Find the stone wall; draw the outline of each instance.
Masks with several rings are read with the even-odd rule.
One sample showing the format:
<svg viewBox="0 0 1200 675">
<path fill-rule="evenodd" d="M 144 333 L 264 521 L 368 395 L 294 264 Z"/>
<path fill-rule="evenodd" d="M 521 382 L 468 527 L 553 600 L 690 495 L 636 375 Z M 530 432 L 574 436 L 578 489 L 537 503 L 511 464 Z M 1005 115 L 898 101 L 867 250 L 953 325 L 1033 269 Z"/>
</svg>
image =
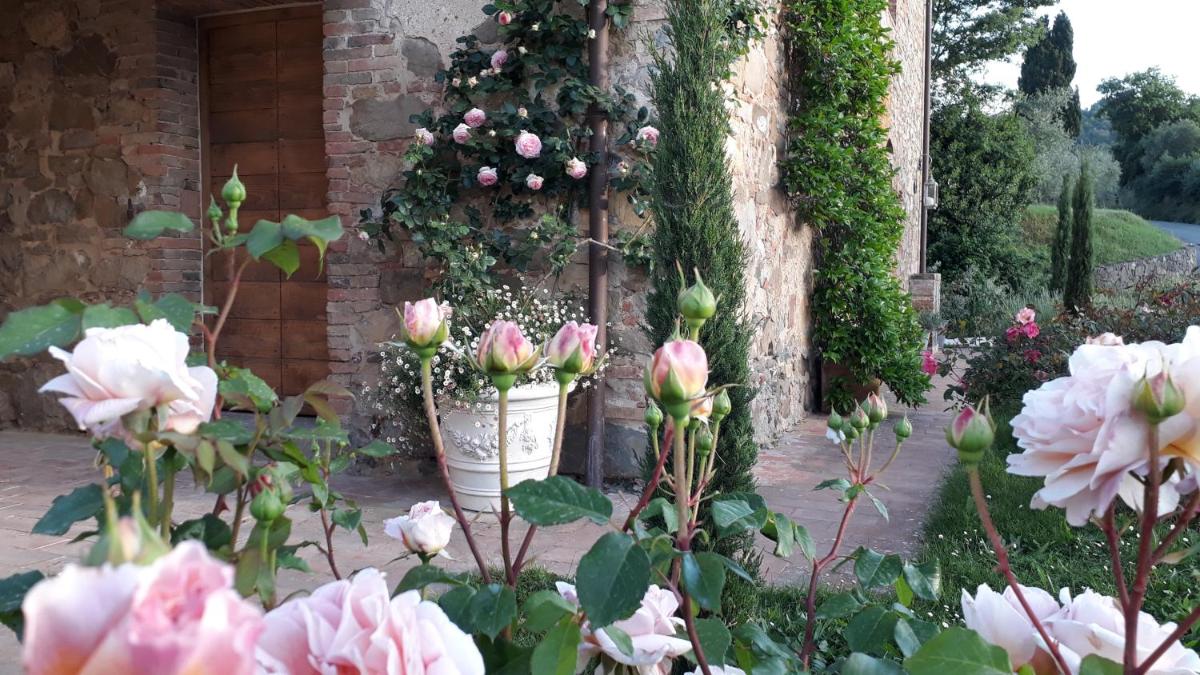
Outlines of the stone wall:
<svg viewBox="0 0 1200 675">
<path fill-rule="evenodd" d="M 907 287 L 910 275 L 920 272 L 921 245 L 920 234 L 921 212 L 923 208 L 923 172 L 922 167 L 925 46 L 925 4 L 923 0 L 895 0 L 884 14 L 884 24 L 890 28 L 896 45 L 893 56 L 900 64 L 900 72 L 893 80 L 888 99 L 889 146 L 896 171 L 894 185 L 906 214 L 905 229 L 897 255 L 897 275 Z"/>
<path fill-rule="evenodd" d="M 1097 267 L 1094 274 L 1094 282 L 1097 287 L 1118 290 L 1131 288 L 1149 280 L 1177 278 L 1196 275 L 1200 245 L 1186 245 L 1177 251 L 1158 256 Z"/>
</svg>

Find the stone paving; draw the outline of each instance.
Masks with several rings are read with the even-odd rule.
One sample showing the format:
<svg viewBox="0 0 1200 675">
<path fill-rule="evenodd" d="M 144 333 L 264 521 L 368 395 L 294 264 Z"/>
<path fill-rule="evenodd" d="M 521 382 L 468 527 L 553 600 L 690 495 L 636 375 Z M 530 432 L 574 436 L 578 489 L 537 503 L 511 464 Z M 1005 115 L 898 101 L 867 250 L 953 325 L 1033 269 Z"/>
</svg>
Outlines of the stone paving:
<svg viewBox="0 0 1200 675">
<path fill-rule="evenodd" d="M 74 536 L 85 529 L 81 524 L 62 537 L 29 534 L 33 525 L 56 496 L 99 478 L 91 448 L 83 436 L 4 431 L 0 433 L 0 569 L 0 578 L 32 568 L 53 574 L 85 552 L 89 543 L 70 543 Z M 849 553 L 861 545 L 888 552 L 911 553 L 916 550 L 926 509 L 954 453 L 945 444 L 943 430 L 947 416 L 942 410 L 940 391 L 930 392 L 931 405 L 910 413 L 914 431 L 899 459 L 881 481 L 890 489 L 875 488 L 874 493 L 887 504 L 891 519 L 886 521 L 867 503 L 858 508 L 841 552 Z M 833 490 L 813 491 L 814 485 L 827 478 L 845 475 L 839 452 L 825 437 L 825 417 L 814 415 L 770 447 L 762 448 L 755 472 L 760 491 L 769 505 L 807 527 L 821 556 L 828 550 L 843 512 Z M 338 489 L 360 502 L 371 545 L 364 548 L 357 537 L 339 529 L 334 542 L 341 571 L 377 566 L 397 581 L 416 560 L 396 559 L 403 549 L 382 533 L 382 521 L 406 511 L 413 502 L 445 497 L 434 475 L 387 477 L 341 476 L 334 480 Z M 537 564 L 554 571 L 569 572 L 605 528 L 589 523 L 578 523 L 540 532 L 531 549 Z M 788 561 L 770 556 L 771 542 L 759 538 L 764 555 L 763 575 L 770 584 L 806 584 L 807 564 L 798 552 Z M 316 574 L 283 571 L 280 581 L 282 594 L 317 585 L 331 577 L 323 558 L 312 547 L 301 550 Z M 177 488 L 176 519 L 196 517 L 212 509 L 212 497 L 192 487 L 190 477 L 183 477 Z M 499 563 L 499 531 L 494 517 L 481 514 L 473 527 L 492 562 Z M 17 643 L 10 631 L 0 628 L 0 674 L 19 672 Z M 292 509 L 295 537 L 319 539 L 319 517 L 303 508 Z M 458 530 L 448 549 L 455 560 L 442 562 L 451 568 L 468 569 L 473 565 L 470 554 Z M 614 522 L 621 523 L 638 496 L 629 492 L 609 492 L 615 504 Z M 884 432 L 885 446 L 890 451 L 891 434 Z"/>
</svg>

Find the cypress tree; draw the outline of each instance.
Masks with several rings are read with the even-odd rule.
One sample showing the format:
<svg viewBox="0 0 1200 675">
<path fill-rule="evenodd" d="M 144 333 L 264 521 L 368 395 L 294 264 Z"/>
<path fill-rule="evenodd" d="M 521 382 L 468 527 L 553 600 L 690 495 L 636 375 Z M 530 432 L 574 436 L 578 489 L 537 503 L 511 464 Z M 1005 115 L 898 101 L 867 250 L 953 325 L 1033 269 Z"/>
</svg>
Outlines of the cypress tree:
<svg viewBox="0 0 1200 675">
<path fill-rule="evenodd" d="M 1092 241 L 1093 229 L 1093 188 L 1088 166 L 1085 161 L 1081 166 L 1080 175 L 1074 193 L 1072 238 L 1071 242 L 1070 259 L 1064 291 L 1064 304 L 1068 310 L 1074 311 L 1089 305 L 1093 288 L 1093 277 L 1094 265 Z"/>
<path fill-rule="evenodd" d="M 1057 220 L 1051 253 L 1051 289 L 1056 290 L 1063 290 L 1065 286 L 1072 234 L 1071 191 L 1072 187 L 1069 174 L 1064 174 L 1062 182 L 1062 188 L 1057 205 Z"/>
<path fill-rule="evenodd" d="M 1046 31 L 1042 39 L 1027 49 L 1022 65 L 1017 87 L 1027 95 L 1034 95 L 1071 87 L 1077 68 L 1073 53 L 1073 29 L 1066 13 L 1060 11 L 1051 28 L 1044 18 L 1042 24 Z M 1061 112 L 1060 117 L 1064 127 L 1073 137 L 1078 137 L 1082 116 L 1077 90 Z"/>
</svg>

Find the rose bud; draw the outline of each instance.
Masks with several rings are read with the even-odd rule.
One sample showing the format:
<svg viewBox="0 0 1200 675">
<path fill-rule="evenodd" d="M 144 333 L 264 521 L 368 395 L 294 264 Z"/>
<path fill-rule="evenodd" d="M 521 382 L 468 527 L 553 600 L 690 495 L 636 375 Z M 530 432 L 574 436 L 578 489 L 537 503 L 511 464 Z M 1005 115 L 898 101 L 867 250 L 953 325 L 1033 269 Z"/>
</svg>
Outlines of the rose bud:
<svg viewBox="0 0 1200 675">
<path fill-rule="evenodd" d="M 231 176 L 222 188 L 222 197 L 230 207 L 236 209 L 241 203 L 245 201 L 247 194 L 245 186 L 239 179 L 237 173 L 237 166 L 235 165 Z"/>
<path fill-rule="evenodd" d="M 579 324 L 573 320 L 562 326 L 547 345 L 545 352 L 548 364 L 564 373 L 572 375 L 588 374 L 592 371 L 595 364 L 597 327 L 589 323 Z"/>
<path fill-rule="evenodd" d="M 506 11 L 500 11 L 496 16 L 496 20 L 500 25 L 505 26 L 509 25 L 513 21 L 513 16 L 510 12 Z"/>
<path fill-rule="evenodd" d="M 434 298 L 427 298 L 415 303 L 405 302 L 401 329 L 403 341 L 423 359 L 431 358 L 437 350 L 447 339 L 449 329 L 447 320 L 450 314 L 449 305 L 439 305 Z"/>
<path fill-rule="evenodd" d="M 691 287 L 681 290 L 677 298 L 677 308 L 687 324 L 694 332 L 698 332 L 702 325 L 716 313 L 716 299 L 712 292 L 704 283 L 697 269 L 695 273 L 697 281 Z"/>
<path fill-rule="evenodd" d="M 971 406 L 967 406 L 953 421 L 950 427 L 945 430 L 948 443 L 957 450 L 960 461 L 969 466 L 975 466 L 980 462 L 985 451 L 990 448 L 994 440 L 994 427 L 986 413 L 977 411 Z"/>
<path fill-rule="evenodd" d="M 1170 375 L 1164 371 L 1150 377 L 1143 376 L 1135 385 L 1134 389 L 1133 408 L 1146 415 L 1147 419 L 1153 424 L 1158 424 L 1169 418 L 1182 412 L 1185 406 L 1185 400 L 1183 392 L 1175 385 Z"/>
<path fill-rule="evenodd" d="M 828 427 L 836 431 L 843 431 L 847 425 L 846 421 L 836 410 L 832 410 L 828 419 Z"/>
<path fill-rule="evenodd" d="M 461 123 L 452 131 L 452 137 L 455 142 L 460 144 L 464 144 L 468 142 L 471 136 L 470 128 L 466 123 Z"/>
<path fill-rule="evenodd" d="M 523 334 L 519 326 L 512 322 L 497 319 L 482 334 L 476 356 L 477 362 L 484 372 L 492 376 L 497 388 L 503 390 L 511 387 L 515 379 L 515 375 L 529 371 L 538 363 L 539 351 Z"/>
<path fill-rule="evenodd" d="M 907 415 L 894 425 L 894 432 L 898 440 L 902 441 L 910 437 L 913 430 L 912 425 Z"/>
<path fill-rule="evenodd" d="M 212 222 L 215 227 L 222 216 L 223 212 L 215 201 L 215 197 L 210 197 L 210 204 L 206 212 L 206 217 Z"/>
<path fill-rule="evenodd" d="M 692 400 L 704 395 L 708 374 L 707 356 L 699 344 L 690 340 L 676 339 L 666 343 L 654 353 L 644 373 L 644 383 L 647 393 L 662 404 L 675 420 L 686 420 L 689 416 Z"/>
<path fill-rule="evenodd" d="M 544 178 L 536 174 L 530 173 L 525 180 L 526 187 L 534 191 L 541 190 L 544 184 Z"/>
<path fill-rule="evenodd" d="M 707 424 L 702 424 L 695 430 L 695 437 L 696 449 L 699 456 L 707 456 L 712 450 L 714 445 L 715 439 Z"/>
<path fill-rule="evenodd" d="M 692 407 L 691 415 L 694 425 L 707 422 L 711 416 L 713 411 L 713 400 L 711 396 L 706 396 L 695 402 Z"/>
<path fill-rule="evenodd" d="M 656 432 L 663 422 L 663 414 L 661 409 L 653 400 L 649 400 L 647 406 L 644 416 L 644 422 L 650 429 L 652 433 Z"/>
<path fill-rule="evenodd" d="M 873 392 L 866 399 L 865 411 L 871 424 L 874 425 L 880 423 L 887 415 L 887 404 L 877 393 Z"/>
<path fill-rule="evenodd" d="M 713 410 L 711 418 L 714 424 L 720 424 L 721 421 L 730 414 L 732 407 L 730 396 L 727 389 L 721 389 L 713 398 Z"/>
<path fill-rule="evenodd" d="M 408 550 L 424 558 L 428 558 L 441 553 L 450 541 L 452 531 L 456 521 L 442 510 L 437 500 L 418 503 L 412 506 L 407 515 L 401 516 L 383 521 L 386 535 L 401 541 Z"/>
<path fill-rule="evenodd" d="M 855 409 L 851 414 L 849 418 L 849 424 L 860 432 L 870 426 L 870 421 L 866 413 L 860 405 L 856 405 Z"/>
</svg>

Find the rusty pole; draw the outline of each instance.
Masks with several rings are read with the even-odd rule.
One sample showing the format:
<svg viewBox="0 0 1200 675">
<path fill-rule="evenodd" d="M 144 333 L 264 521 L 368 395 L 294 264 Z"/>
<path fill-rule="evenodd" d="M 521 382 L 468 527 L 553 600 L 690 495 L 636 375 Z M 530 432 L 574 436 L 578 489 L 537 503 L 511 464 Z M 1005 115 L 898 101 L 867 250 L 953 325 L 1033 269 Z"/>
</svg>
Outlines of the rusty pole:
<svg viewBox="0 0 1200 675">
<path fill-rule="evenodd" d="M 597 346 L 602 354 L 607 345 L 608 301 L 608 114 L 594 102 L 587 113 L 591 132 L 590 149 L 595 159 L 589 179 L 589 310 L 592 322 L 598 327 Z M 588 425 L 586 481 L 589 486 L 600 488 L 604 479 L 605 385 L 603 375 L 599 374 L 588 398 Z M 588 0 L 588 23 L 595 36 L 588 44 L 589 83 L 603 92 L 609 89 L 608 61 L 609 23 L 606 14 L 607 0 Z"/>
</svg>

